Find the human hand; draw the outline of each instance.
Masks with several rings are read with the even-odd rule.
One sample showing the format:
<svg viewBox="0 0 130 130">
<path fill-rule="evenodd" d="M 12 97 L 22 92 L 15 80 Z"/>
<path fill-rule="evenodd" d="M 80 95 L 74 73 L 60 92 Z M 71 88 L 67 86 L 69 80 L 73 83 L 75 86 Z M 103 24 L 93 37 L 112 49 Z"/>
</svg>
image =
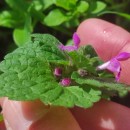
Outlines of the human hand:
<svg viewBox="0 0 130 130">
<path fill-rule="evenodd" d="M 91 108 L 86 110 L 81 108 L 76 107 L 70 110 L 62 107 L 48 107 L 39 101 L 29 102 L 25 102 L 11 101 L 6 98 L 1 99 L 1 104 L 3 109 L 3 113 L 7 127 L 8 130 L 10 126 L 13 130 L 73 130 L 71 129 L 78 130 L 129 130 L 130 126 L 129 119 L 130 121 L 130 109 L 126 107 L 110 101 L 103 100 L 96 104 Z M 90 19 L 83 22 L 79 27 L 77 31 L 81 40 L 81 44 L 84 45 L 88 43 L 92 44 L 99 56 L 105 61 L 116 55 L 120 52 L 125 52 L 123 51 L 130 52 L 130 34 L 121 28 L 107 22 L 97 19 Z M 121 83 L 122 82 L 130 84 L 129 75 L 130 77 L 130 70 L 129 68 L 130 60 L 122 63 Z"/>
</svg>

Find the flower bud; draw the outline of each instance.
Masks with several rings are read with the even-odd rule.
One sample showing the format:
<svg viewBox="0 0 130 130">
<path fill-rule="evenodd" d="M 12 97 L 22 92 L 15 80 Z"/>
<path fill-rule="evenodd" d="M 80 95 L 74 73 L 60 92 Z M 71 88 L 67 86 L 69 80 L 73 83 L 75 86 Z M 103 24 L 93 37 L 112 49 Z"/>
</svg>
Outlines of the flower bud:
<svg viewBox="0 0 130 130">
<path fill-rule="evenodd" d="M 66 78 L 62 79 L 60 83 L 61 83 L 61 85 L 65 86 L 69 86 L 71 83 L 71 79 L 69 78 Z"/>
<path fill-rule="evenodd" d="M 62 69 L 60 68 L 55 68 L 54 73 L 55 76 L 61 76 L 62 74 Z"/>
<path fill-rule="evenodd" d="M 87 70 L 81 69 L 80 70 L 79 68 L 78 73 L 81 77 L 87 76 L 88 75 Z"/>
</svg>

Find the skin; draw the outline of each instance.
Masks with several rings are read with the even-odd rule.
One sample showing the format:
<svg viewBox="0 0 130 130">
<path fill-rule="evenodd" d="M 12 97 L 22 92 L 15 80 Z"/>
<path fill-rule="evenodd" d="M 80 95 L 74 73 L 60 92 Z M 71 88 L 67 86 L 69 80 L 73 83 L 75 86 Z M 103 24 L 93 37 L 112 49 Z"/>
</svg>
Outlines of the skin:
<svg viewBox="0 0 130 130">
<path fill-rule="evenodd" d="M 3 110 L 3 114 L 5 118 L 6 126 L 12 128 L 12 130 L 74 130 L 129 130 L 130 126 L 130 109 L 124 106 L 110 101 L 102 100 L 94 105 L 93 107 L 88 109 L 84 109 L 77 107 L 71 109 L 67 109 L 63 107 L 52 107 L 46 106 L 42 103 L 40 101 L 28 102 L 9 101 L 6 97 L 0 100 Z M 109 60 L 120 52 L 125 52 L 123 51 L 130 52 L 130 34 L 123 29 L 117 26 L 102 20 L 96 19 L 89 19 L 80 24 L 77 30 L 77 32 L 81 40 L 81 45 L 85 45 L 88 43 L 92 45 L 95 49 L 100 58 L 105 61 Z M 130 65 L 130 60 L 121 62 L 122 68 L 121 77 L 120 81 L 125 83 L 130 84 L 130 79 L 129 81 L 130 74 L 130 70 L 128 66 Z"/>
</svg>

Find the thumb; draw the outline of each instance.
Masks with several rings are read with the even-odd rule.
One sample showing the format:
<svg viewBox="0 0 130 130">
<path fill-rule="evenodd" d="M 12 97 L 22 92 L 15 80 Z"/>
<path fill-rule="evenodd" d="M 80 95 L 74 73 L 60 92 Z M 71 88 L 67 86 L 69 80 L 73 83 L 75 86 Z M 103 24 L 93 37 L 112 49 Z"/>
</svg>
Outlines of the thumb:
<svg viewBox="0 0 130 130">
<path fill-rule="evenodd" d="M 79 29 L 78 27 L 77 33 L 78 33 L 81 40 L 81 43 L 82 45 L 91 44 L 95 49 L 100 58 L 106 61 L 110 59 L 114 56 L 115 56 L 120 52 L 125 52 L 123 51 L 130 52 L 130 33 L 129 33 L 120 27 L 105 21 L 98 19 L 93 19 L 95 18 L 87 20 L 80 24 Z M 122 69 L 121 77 L 121 81 L 126 83 L 129 84 L 130 84 L 129 75 L 130 77 L 130 69 L 127 68 L 129 68 L 130 60 L 128 60 L 126 61 L 121 63 Z"/>
</svg>

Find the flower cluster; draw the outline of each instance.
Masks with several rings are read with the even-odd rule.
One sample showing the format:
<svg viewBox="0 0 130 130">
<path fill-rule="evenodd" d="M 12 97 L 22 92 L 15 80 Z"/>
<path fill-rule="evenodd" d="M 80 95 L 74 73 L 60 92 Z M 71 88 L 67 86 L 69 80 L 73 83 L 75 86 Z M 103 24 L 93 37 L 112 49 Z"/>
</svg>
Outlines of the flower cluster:
<svg viewBox="0 0 130 130">
<path fill-rule="evenodd" d="M 130 57 L 130 53 L 124 52 L 123 52 L 119 54 L 115 57 L 101 65 L 97 67 L 97 70 L 102 70 L 106 69 L 114 73 L 115 75 L 116 82 L 117 81 L 119 81 L 121 70 L 121 66 L 119 61 L 123 61 L 129 59 Z"/>
<path fill-rule="evenodd" d="M 62 80 L 61 78 L 60 84 L 63 86 L 69 86 L 71 83 L 71 79 L 69 78 L 63 78 Z M 56 69 L 55 67 L 54 74 L 56 77 L 61 77 L 62 75 L 62 69 L 58 67 Z"/>
<path fill-rule="evenodd" d="M 101 65 L 100 64 L 97 68 L 97 70 L 102 70 L 106 69 L 114 73 L 115 75 L 116 82 L 117 80 L 118 82 L 120 77 L 121 71 L 121 66 L 120 61 L 122 61 L 126 60 L 130 58 L 130 53 L 126 52 L 123 52 L 119 54 L 110 60 Z M 70 45 L 68 47 L 68 45 L 66 46 L 62 44 L 59 46 L 60 49 L 64 51 L 64 50 L 67 51 L 71 51 L 78 50 L 80 41 L 80 39 L 76 32 L 72 35 L 74 36 L 72 37 L 74 45 Z M 67 78 L 63 79 L 62 79 L 61 83 L 63 86 L 67 86 L 70 85 L 71 81 L 71 79 Z M 61 70 L 60 70 L 57 68 L 54 73 L 58 76 L 59 75 L 61 75 Z"/>
<path fill-rule="evenodd" d="M 80 39 L 76 32 L 72 35 L 74 36 L 72 37 L 74 45 L 66 46 L 65 47 L 62 43 L 59 47 L 61 50 L 70 51 L 78 50 L 80 41 Z M 61 78 L 60 84 L 63 86 L 69 86 L 71 83 L 71 79 L 69 78 L 63 78 L 62 80 Z M 56 76 L 61 77 L 62 75 L 62 69 L 57 67 L 56 69 L 55 67 L 54 74 Z"/>
</svg>

